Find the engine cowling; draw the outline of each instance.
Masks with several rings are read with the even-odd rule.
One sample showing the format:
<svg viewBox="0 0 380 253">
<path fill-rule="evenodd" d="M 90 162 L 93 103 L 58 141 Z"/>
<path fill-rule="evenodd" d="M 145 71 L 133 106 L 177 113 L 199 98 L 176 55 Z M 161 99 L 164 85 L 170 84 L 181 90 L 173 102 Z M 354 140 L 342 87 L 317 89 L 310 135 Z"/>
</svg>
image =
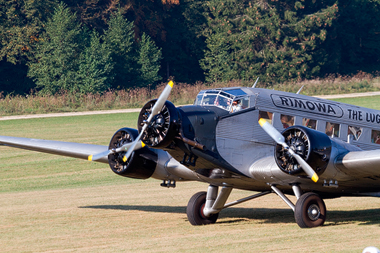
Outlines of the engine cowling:
<svg viewBox="0 0 380 253">
<path fill-rule="evenodd" d="M 323 173 L 327 166 L 330 158 L 332 146 L 330 138 L 324 133 L 302 126 L 293 126 L 286 129 L 282 133 L 288 146 L 304 159 L 313 169 L 319 175 Z M 293 157 L 284 149 L 282 145 L 277 145 L 275 149 L 275 159 L 277 164 L 282 171 L 288 174 L 294 175 L 297 174 L 305 174 L 301 167 Z"/>
<path fill-rule="evenodd" d="M 129 177 L 139 179 L 146 179 L 152 176 L 156 168 L 157 162 L 157 154 L 152 150 L 146 147 L 133 151 L 130 157 L 126 162 L 123 161 L 123 157 L 127 152 L 114 153 L 109 155 L 108 158 L 109 165 L 113 172 L 121 176 Z M 126 128 L 120 128 L 113 136 L 109 144 L 109 149 L 115 149 L 133 141 L 136 139 L 139 133 L 136 129 Z"/>
<path fill-rule="evenodd" d="M 175 106 L 170 102 L 166 101 L 163 107 L 159 113 L 155 115 L 150 123 L 147 127 L 142 136 L 141 140 L 147 145 L 154 148 L 162 148 L 166 147 L 171 143 L 175 136 L 178 132 L 178 112 Z M 141 110 L 139 115 L 138 122 L 138 126 L 139 132 L 141 131 L 145 121 L 149 118 L 153 107 L 157 99 L 155 99 L 146 103 Z"/>
</svg>

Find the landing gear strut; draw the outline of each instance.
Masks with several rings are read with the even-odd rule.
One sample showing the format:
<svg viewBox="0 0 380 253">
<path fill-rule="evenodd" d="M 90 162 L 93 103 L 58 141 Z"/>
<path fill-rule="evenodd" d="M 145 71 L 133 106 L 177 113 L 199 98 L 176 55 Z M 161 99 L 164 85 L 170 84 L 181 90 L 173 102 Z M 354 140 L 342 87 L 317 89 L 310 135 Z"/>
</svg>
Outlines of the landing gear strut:
<svg viewBox="0 0 380 253">
<path fill-rule="evenodd" d="M 292 186 L 294 193 L 297 198 L 296 206 L 275 186 L 273 184 L 271 187 L 274 192 L 287 204 L 291 207 L 294 212 L 295 219 L 300 228 L 309 228 L 321 226 L 323 225 L 326 219 L 326 207 L 324 202 L 317 193 L 309 192 L 303 194 L 299 186 L 295 185 Z"/>
</svg>

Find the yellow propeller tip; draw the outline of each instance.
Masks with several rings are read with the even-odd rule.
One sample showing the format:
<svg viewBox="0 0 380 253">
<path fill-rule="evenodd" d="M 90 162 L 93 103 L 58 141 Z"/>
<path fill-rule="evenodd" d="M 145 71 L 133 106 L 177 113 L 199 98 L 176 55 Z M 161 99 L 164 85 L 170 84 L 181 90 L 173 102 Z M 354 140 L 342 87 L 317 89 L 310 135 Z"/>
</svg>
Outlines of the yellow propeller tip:
<svg viewBox="0 0 380 253">
<path fill-rule="evenodd" d="M 169 81 L 168 85 L 172 88 L 174 84 L 173 81 Z"/>
<path fill-rule="evenodd" d="M 319 178 L 317 174 L 315 172 L 314 174 L 311 179 L 312 179 L 312 181 L 316 183 L 317 182 Z"/>
<path fill-rule="evenodd" d="M 89 155 L 91 156 L 88 156 L 88 161 L 92 161 L 93 155 Z"/>
<path fill-rule="evenodd" d="M 266 120 L 262 118 L 260 118 L 259 121 L 260 126 L 263 126 L 266 122 Z"/>
<path fill-rule="evenodd" d="M 126 162 L 127 160 L 126 156 L 123 156 L 123 162 Z"/>
<path fill-rule="evenodd" d="M 142 148 L 146 146 L 146 144 L 145 143 L 141 141 L 141 146 Z"/>
</svg>

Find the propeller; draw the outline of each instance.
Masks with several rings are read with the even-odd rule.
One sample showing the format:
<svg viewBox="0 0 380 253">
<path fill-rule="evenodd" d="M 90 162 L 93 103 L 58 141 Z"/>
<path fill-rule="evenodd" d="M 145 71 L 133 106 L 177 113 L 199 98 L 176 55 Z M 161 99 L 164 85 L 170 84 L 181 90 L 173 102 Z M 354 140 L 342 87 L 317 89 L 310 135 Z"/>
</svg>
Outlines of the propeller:
<svg viewBox="0 0 380 253">
<path fill-rule="evenodd" d="M 266 133 L 271 136 L 271 138 L 275 140 L 277 144 L 283 146 L 286 151 L 294 158 L 295 158 L 306 174 L 310 177 L 312 181 L 317 182 L 319 178 L 315 171 L 311 168 L 309 164 L 291 148 L 289 147 L 285 141 L 285 137 L 276 129 L 269 123 L 264 119 L 262 117 L 259 121 L 260 126 L 264 129 Z"/>
<path fill-rule="evenodd" d="M 91 161 L 95 161 L 100 159 L 105 156 L 107 156 L 114 153 L 117 153 L 125 151 L 127 152 L 125 156 L 123 157 L 123 161 L 126 162 L 130 156 L 131 156 L 132 152 L 145 146 L 145 145 L 141 140 L 141 138 L 144 132 L 152 120 L 154 116 L 160 112 L 165 102 L 170 94 L 172 88 L 174 84 L 171 80 L 164 89 L 162 93 L 160 95 L 153 107 L 150 115 L 146 121 L 145 121 L 140 133 L 136 139 L 132 142 L 123 145 L 123 146 L 116 149 L 112 149 L 96 154 L 88 156 L 88 160 Z"/>
</svg>

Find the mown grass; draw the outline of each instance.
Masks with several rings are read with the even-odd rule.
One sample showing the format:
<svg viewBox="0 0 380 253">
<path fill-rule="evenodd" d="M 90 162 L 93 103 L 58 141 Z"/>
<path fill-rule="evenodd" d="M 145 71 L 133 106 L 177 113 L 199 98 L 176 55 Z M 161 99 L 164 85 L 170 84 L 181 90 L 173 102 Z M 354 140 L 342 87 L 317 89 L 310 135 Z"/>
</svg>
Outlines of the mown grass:
<svg viewBox="0 0 380 253">
<path fill-rule="evenodd" d="M 11 149 L 4 147 L 0 147 L 0 167 L 1 175 L 0 192 L 7 192 L 61 188 L 80 187 L 92 185 L 101 185 L 119 183 L 125 183 L 122 177 L 114 177 L 113 173 L 106 169 L 108 164 L 90 163 L 87 161 L 64 157 L 32 152 L 20 149 Z M 131 127 L 136 128 L 136 123 L 137 113 L 130 113 L 126 114 L 112 114 L 92 115 L 77 117 L 67 117 L 45 118 L 22 120 L 9 120 L 0 122 L 1 135 L 35 138 L 104 145 L 108 145 L 110 139 L 114 132 L 123 127 Z"/>
<path fill-rule="evenodd" d="M 125 90 L 109 91 L 102 94 L 70 94 L 64 92 L 53 96 L 49 95 L 42 96 L 37 94 L 30 94 L 26 96 L 13 95 L 0 96 L 0 116 L 11 115 L 33 114 L 63 112 L 103 110 L 113 109 L 136 108 L 142 107 L 146 102 L 159 96 L 166 84 L 163 83 L 154 89 L 146 88 L 141 88 Z M 266 88 L 292 92 L 296 92 L 303 86 L 302 94 L 309 95 L 323 95 L 359 92 L 376 91 L 380 90 L 380 78 L 364 73 L 360 73 L 352 77 L 333 76 L 322 79 L 309 80 L 300 82 L 293 82 L 269 85 L 259 82 L 257 87 Z M 176 83 L 169 98 L 175 104 L 191 104 L 200 90 L 212 88 L 243 86 L 251 87 L 255 81 L 232 81 L 228 82 L 205 83 L 199 82 L 194 84 Z"/>
<path fill-rule="evenodd" d="M 343 103 L 351 104 L 364 107 L 380 110 L 380 96 L 368 96 L 364 97 L 350 98 L 342 98 L 332 99 L 332 100 Z"/>
<path fill-rule="evenodd" d="M 0 246 L 2 252 L 62 252 L 66 251 L 87 252 L 165 252 L 169 250 L 177 252 L 359 252 L 371 245 L 379 247 L 380 227 L 380 198 L 342 198 L 325 200 L 328 211 L 325 226 L 311 229 L 300 229 L 294 221 L 293 212 L 277 195 L 271 194 L 222 211 L 216 225 L 192 227 L 187 220 L 186 211 L 187 202 L 194 193 L 207 190 L 207 184 L 192 182 L 178 183 L 175 189 L 160 188 L 160 181 L 149 179 L 144 181 L 119 177 L 112 173 L 106 164 L 100 164 L 52 155 L 5 147 L 0 147 Z M 117 114 L 0 121 L 1 135 L 51 139 L 107 145 L 114 131 L 124 126 L 135 127 L 137 114 Z M 234 190 L 229 200 L 234 200 L 248 196 L 250 192 Z M 354 104 L 356 99 L 350 99 Z"/>
</svg>

